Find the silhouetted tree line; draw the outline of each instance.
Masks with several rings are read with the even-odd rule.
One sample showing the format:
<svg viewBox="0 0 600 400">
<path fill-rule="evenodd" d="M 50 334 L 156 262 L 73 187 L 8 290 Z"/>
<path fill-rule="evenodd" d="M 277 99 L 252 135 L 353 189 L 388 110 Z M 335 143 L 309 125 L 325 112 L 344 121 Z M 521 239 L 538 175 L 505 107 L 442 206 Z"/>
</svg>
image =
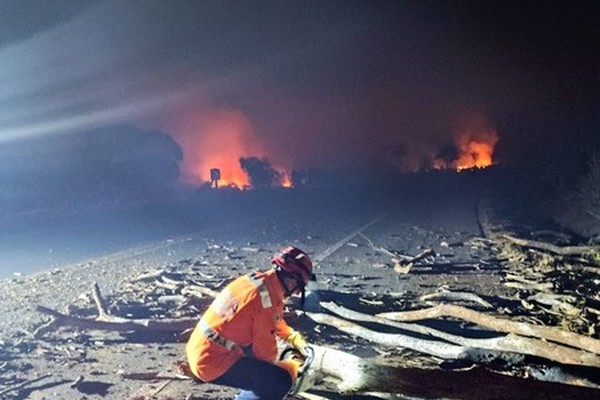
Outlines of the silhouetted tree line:
<svg viewBox="0 0 600 400">
<path fill-rule="evenodd" d="M 171 192 L 179 175 L 178 163 L 182 160 L 182 152 L 175 142 L 165 133 L 144 131 L 130 126 L 114 126 L 104 129 L 82 133 L 44 137 L 3 146 L 0 155 L 4 161 L 0 166 L 0 204 L 11 209 L 66 208 L 106 203 L 147 202 Z"/>
<path fill-rule="evenodd" d="M 245 158 L 241 157 L 239 161 L 242 169 L 247 175 L 251 186 L 256 189 L 262 189 L 282 186 L 284 177 L 282 173 L 273 168 L 268 158 L 250 157 Z"/>
</svg>

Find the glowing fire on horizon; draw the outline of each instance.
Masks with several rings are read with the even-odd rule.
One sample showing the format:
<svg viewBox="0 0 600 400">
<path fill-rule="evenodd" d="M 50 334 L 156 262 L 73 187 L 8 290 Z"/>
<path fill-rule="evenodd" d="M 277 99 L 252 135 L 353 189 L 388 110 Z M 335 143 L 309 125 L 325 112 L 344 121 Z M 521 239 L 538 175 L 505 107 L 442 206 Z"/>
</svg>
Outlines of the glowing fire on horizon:
<svg viewBox="0 0 600 400">
<path fill-rule="evenodd" d="M 459 171 L 474 168 L 483 168 L 491 166 L 493 162 L 494 143 L 485 142 L 477 140 L 469 140 L 465 143 L 461 144 L 460 149 L 460 155 L 456 163 L 456 169 Z"/>
<path fill-rule="evenodd" d="M 285 172 L 281 172 L 283 173 L 283 178 L 281 183 L 282 187 L 287 188 L 291 188 L 293 187 L 293 183 L 289 174 L 290 173 Z"/>
<path fill-rule="evenodd" d="M 498 135 L 495 129 L 483 115 L 478 115 L 472 114 L 462 120 L 456 132 L 455 139 L 455 143 L 458 154 L 457 160 L 453 163 L 453 167 L 458 171 L 475 168 L 485 168 L 493 165 L 493 156 L 495 147 L 499 139 Z"/>
<path fill-rule="evenodd" d="M 210 169 L 217 168 L 220 172 L 219 187 L 235 187 L 241 189 L 252 187 L 247 172 L 243 170 L 240 160 L 244 158 L 254 157 L 266 159 L 267 155 L 266 149 L 254 135 L 252 125 L 248 118 L 238 111 L 213 111 L 199 114 L 190 113 L 179 121 L 174 137 L 183 150 L 183 160 L 180 166 L 181 178 L 185 184 L 197 187 L 211 183 Z M 281 187 L 292 187 L 290 175 L 287 171 L 280 167 L 273 167 L 281 177 Z"/>
</svg>

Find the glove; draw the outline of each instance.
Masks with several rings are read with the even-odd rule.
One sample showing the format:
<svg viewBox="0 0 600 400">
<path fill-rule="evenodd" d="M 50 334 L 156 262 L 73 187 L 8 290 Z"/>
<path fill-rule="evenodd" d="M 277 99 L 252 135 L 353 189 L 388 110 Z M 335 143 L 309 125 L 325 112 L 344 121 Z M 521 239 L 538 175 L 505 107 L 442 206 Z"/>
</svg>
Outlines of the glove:
<svg viewBox="0 0 600 400">
<path fill-rule="evenodd" d="M 302 353 L 302 355 L 306 356 L 306 350 L 305 350 L 308 346 L 308 344 L 300 333 L 296 331 L 292 331 L 292 333 L 287 337 L 286 341 L 293 347 Z"/>
<path fill-rule="evenodd" d="M 298 374 L 301 364 L 294 360 L 281 360 L 276 362 L 277 366 L 287 371 L 291 378 L 292 382 L 292 388 L 295 388 L 298 378 Z"/>
</svg>

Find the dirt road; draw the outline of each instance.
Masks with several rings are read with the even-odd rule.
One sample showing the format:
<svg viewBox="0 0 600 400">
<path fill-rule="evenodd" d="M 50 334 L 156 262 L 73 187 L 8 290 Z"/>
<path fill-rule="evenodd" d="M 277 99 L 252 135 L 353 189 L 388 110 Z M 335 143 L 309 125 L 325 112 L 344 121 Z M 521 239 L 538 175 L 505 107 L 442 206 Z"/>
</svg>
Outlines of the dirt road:
<svg viewBox="0 0 600 400">
<path fill-rule="evenodd" d="M 183 335 L 120 334 L 113 332 L 55 328 L 41 335 L 33 335 L 47 318 L 34 310 L 38 304 L 82 318 L 94 318 L 96 311 L 90 292 L 94 282 L 98 284 L 113 315 L 130 318 L 170 318 L 197 317 L 209 302 L 209 298 L 189 298 L 182 302 L 181 282 L 195 281 L 216 290 L 230 277 L 268 266 L 271 255 L 284 245 L 290 243 L 306 250 L 316 262 L 319 279 L 308 298 L 307 309 L 318 306 L 318 301 L 335 300 L 350 308 L 369 313 L 410 309 L 421 296 L 446 290 L 474 292 L 489 300 L 511 297 L 511 289 L 501 284 L 501 263 L 492 247 L 482 244 L 475 208 L 476 199 L 469 196 L 446 198 L 431 196 L 419 200 L 383 197 L 385 201 L 324 197 L 284 195 L 259 202 L 236 204 L 236 209 L 222 208 L 227 215 L 213 217 L 212 223 L 153 242 L 101 257 L 34 274 L 0 281 L 0 312 L 2 323 L 0 392 L 4 398 L 25 399 L 124 399 L 147 387 L 148 381 L 124 378 L 132 374 L 174 371 L 174 362 L 183 357 Z M 381 349 L 376 345 L 341 333 L 330 327 L 318 326 L 290 313 L 289 320 L 304 331 L 311 342 L 336 347 L 366 357 L 376 357 L 385 363 L 402 361 L 406 365 L 423 366 L 431 363 L 430 359 L 402 349 Z M 430 248 L 433 254 L 404 273 L 394 270 L 394 258 L 402 260 L 421 253 Z M 158 271 L 158 279 L 142 279 Z M 457 324 L 450 327 L 459 330 L 465 328 Z"/>
</svg>

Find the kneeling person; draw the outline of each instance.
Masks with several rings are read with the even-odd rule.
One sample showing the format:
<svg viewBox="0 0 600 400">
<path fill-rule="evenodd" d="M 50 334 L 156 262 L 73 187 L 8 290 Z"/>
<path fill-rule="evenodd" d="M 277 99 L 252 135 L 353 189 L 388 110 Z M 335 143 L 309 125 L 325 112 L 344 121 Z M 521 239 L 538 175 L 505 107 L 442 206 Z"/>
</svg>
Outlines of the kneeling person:
<svg viewBox="0 0 600 400">
<path fill-rule="evenodd" d="M 271 259 L 273 269 L 241 276 L 229 284 L 216 298 L 206 311 L 192 333 L 186 347 L 186 351 L 191 371 L 201 381 L 235 387 L 242 389 L 236 400 L 282 399 L 295 382 L 297 370 L 285 361 L 277 362 L 277 335 L 303 353 L 307 344 L 300 334 L 289 326 L 283 318 L 284 299 L 295 294 L 303 294 L 309 280 L 314 280 L 313 267 L 311 260 L 301 249 L 289 246 Z"/>
</svg>

